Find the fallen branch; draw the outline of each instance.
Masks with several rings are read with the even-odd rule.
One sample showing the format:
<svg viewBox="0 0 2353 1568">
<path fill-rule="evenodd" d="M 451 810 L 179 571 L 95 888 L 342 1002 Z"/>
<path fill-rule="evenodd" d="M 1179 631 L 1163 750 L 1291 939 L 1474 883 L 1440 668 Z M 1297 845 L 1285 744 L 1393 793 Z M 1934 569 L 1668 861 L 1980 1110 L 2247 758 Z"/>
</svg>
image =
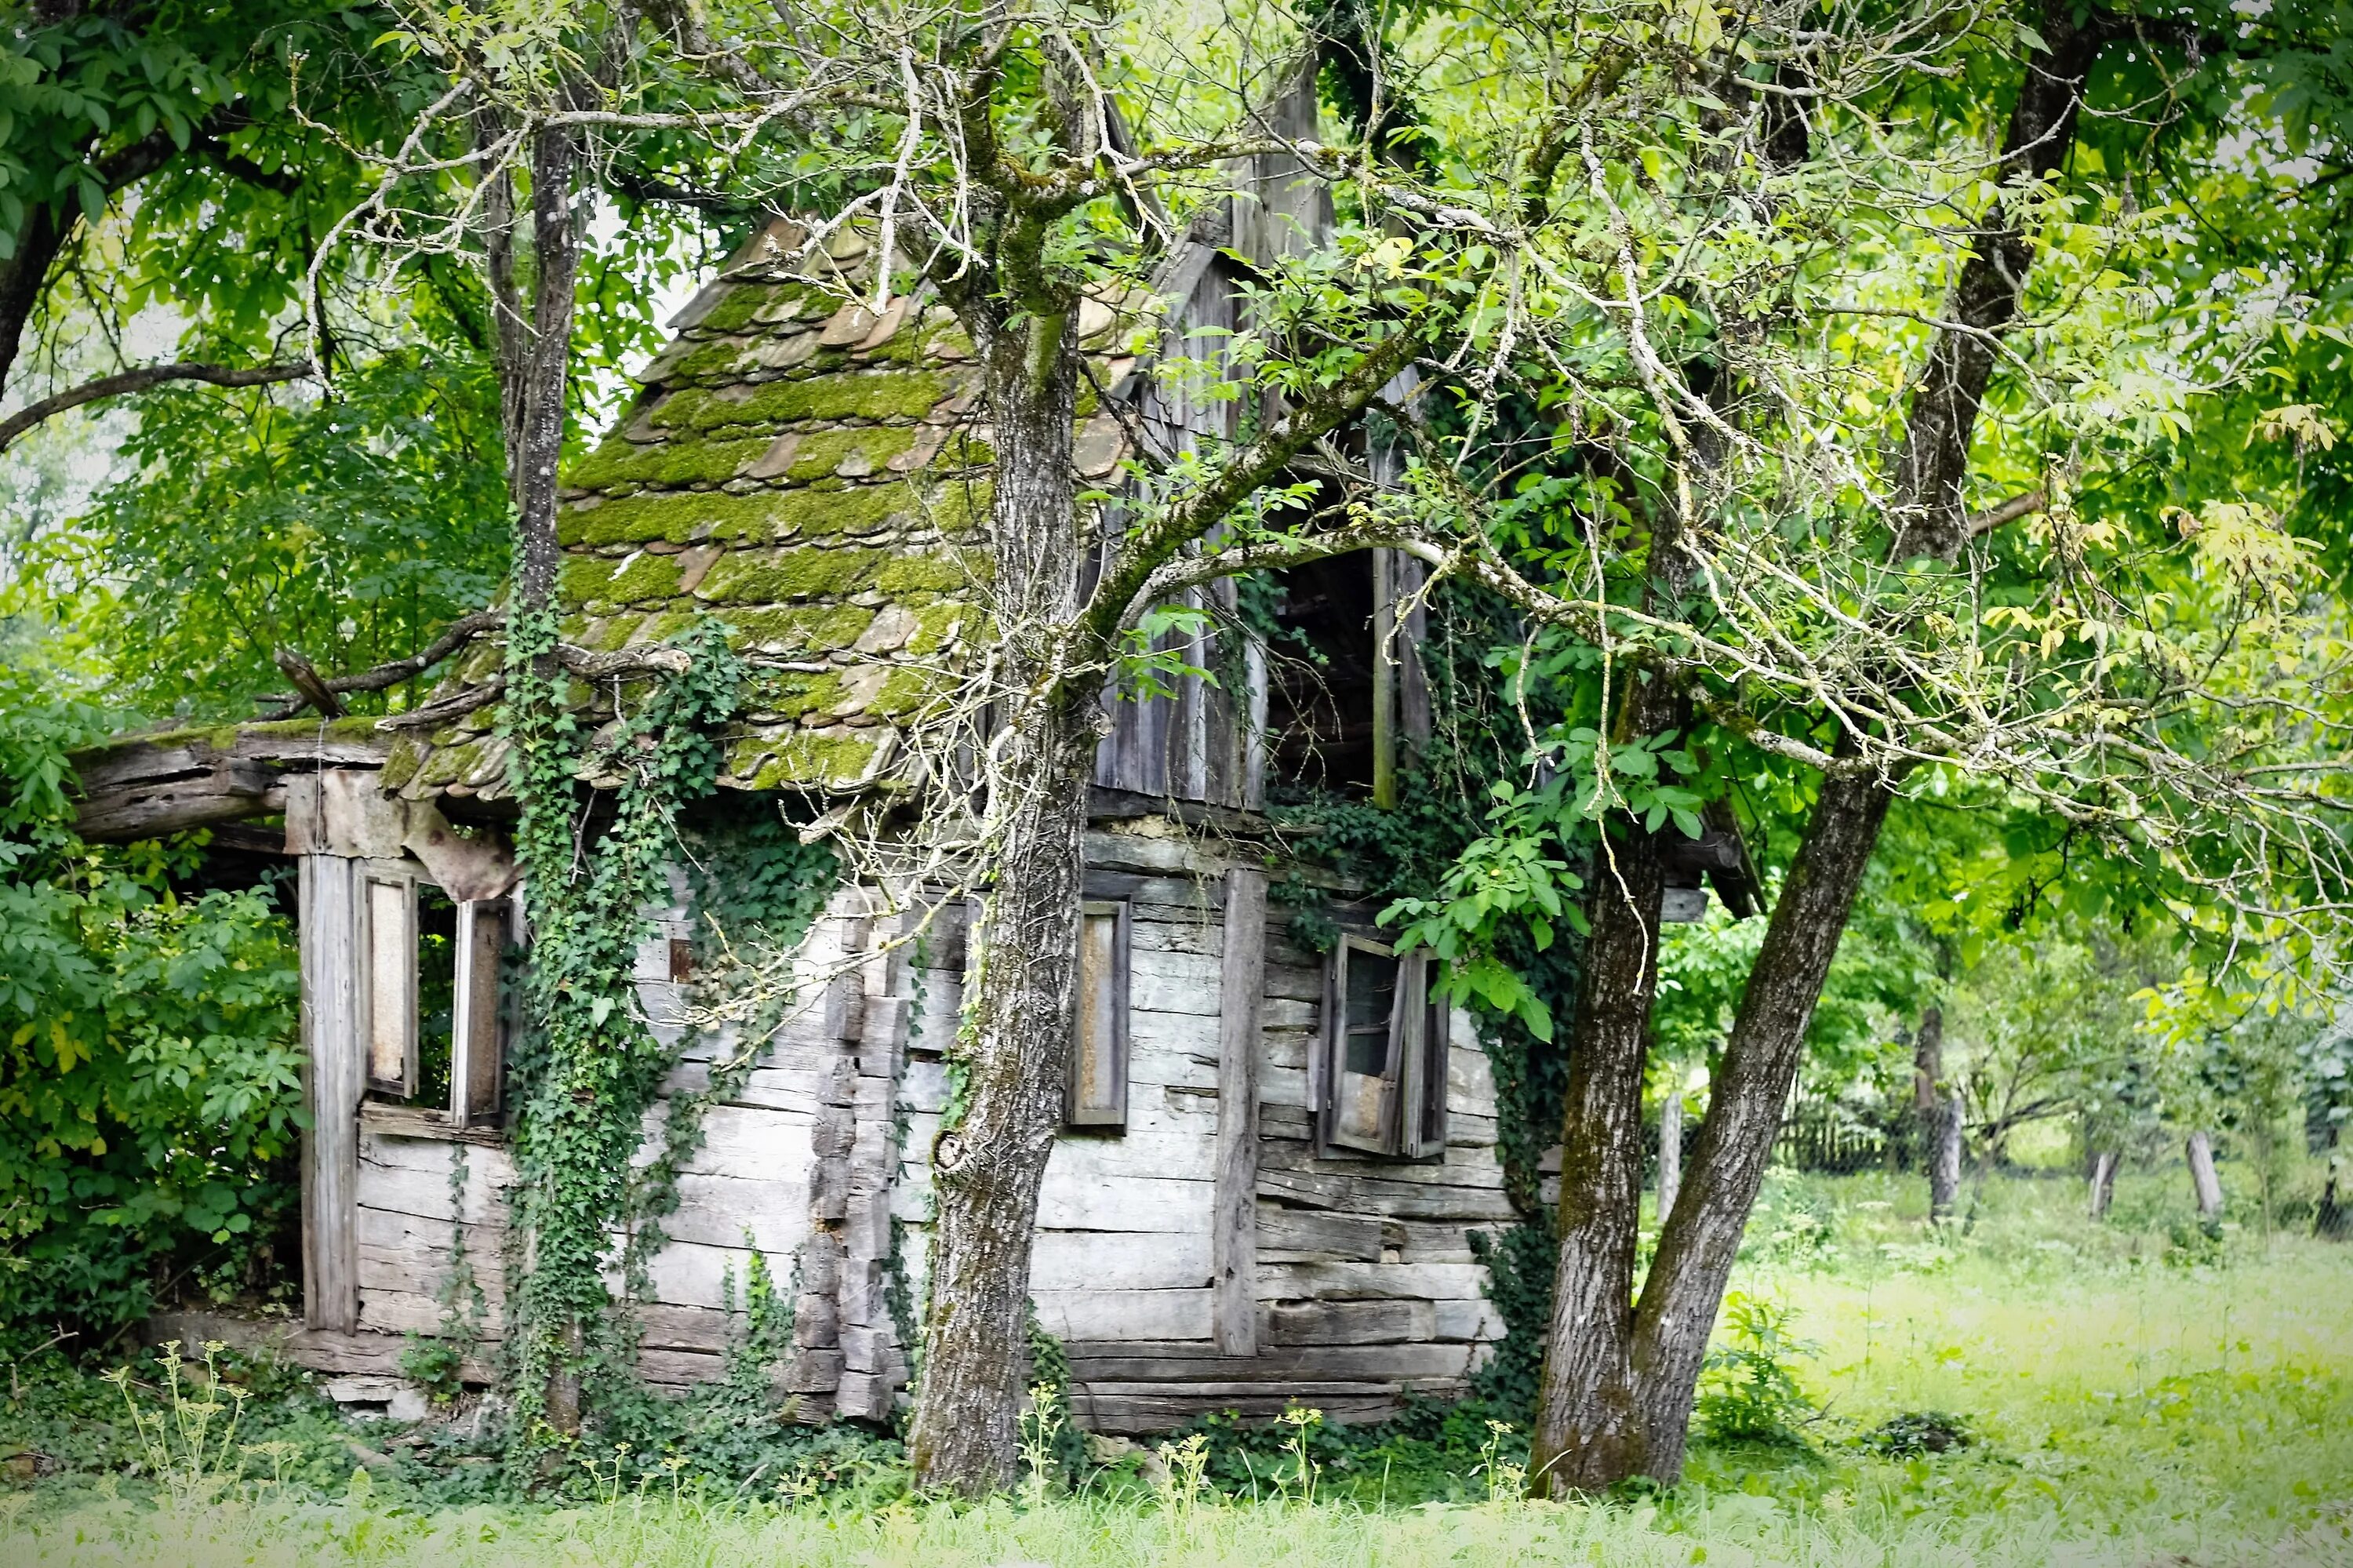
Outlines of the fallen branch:
<svg viewBox="0 0 2353 1568">
<path fill-rule="evenodd" d="M 4 450 L 18 437 L 51 417 L 94 401 L 140 391 L 174 381 L 194 381 L 227 387 L 250 387 L 308 378 L 316 373 L 311 361 L 301 360 L 248 368 L 194 362 L 182 362 L 127 371 L 89 381 L 26 407 L 0 422 L 0 450 Z"/>
<path fill-rule="evenodd" d="M 342 717 L 347 710 L 331 685 L 307 659 L 295 650 L 281 648 L 274 652 L 274 662 L 295 685 L 301 697 L 291 707 L 277 716 L 284 716 L 304 705 L 315 707 L 327 718 Z"/>
<path fill-rule="evenodd" d="M 364 672 L 329 680 L 325 685 L 333 693 L 384 690 L 440 662 L 478 635 L 502 628 L 506 620 L 503 610 L 487 609 L 464 615 L 450 622 L 436 639 L 417 655 L 381 663 Z"/>
<path fill-rule="evenodd" d="M 297 694 L 274 698 L 275 708 L 263 716 L 280 720 L 311 706 L 333 718 L 348 711 L 340 699 L 343 693 L 384 690 L 442 662 L 475 637 L 504 627 L 505 611 L 487 609 L 457 619 L 421 652 L 347 675 L 322 678 L 303 656 L 293 650 L 279 650 L 274 660 L 297 687 Z M 684 650 L 664 646 L 597 652 L 572 644 L 559 644 L 554 654 L 565 670 L 589 681 L 659 674 L 681 675 L 691 667 L 691 659 Z M 430 725 L 473 710 L 498 694 L 504 681 L 495 674 L 489 681 L 460 693 L 377 721 L 376 728 L 388 730 Z"/>
<path fill-rule="evenodd" d="M 414 709 L 376 719 L 375 728 L 390 733 L 410 728 L 429 728 L 463 716 L 495 700 L 503 691 L 504 676 L 493 675 L 485 682 Z"/>
</svg>

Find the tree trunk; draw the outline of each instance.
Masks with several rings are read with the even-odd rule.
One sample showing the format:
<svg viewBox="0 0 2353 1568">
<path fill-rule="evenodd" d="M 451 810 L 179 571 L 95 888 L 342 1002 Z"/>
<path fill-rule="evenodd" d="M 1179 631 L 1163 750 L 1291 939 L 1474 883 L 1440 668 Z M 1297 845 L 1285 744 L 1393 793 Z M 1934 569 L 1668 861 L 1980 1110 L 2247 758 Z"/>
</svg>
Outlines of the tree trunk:
<svg viewBox="0 0 2353 1568">
<path fill-rule="evenodd" d="M 1877 778 L 1826 778 L 1807 835 L 1778 897 L 1752 969 L 1674 1211 L 1665 1223 L 1636 1317 L 1633 1357 L 1641 1380 L 1639 1457 L 1623 1474 L 1643 1473 L 1669 1482 L 1680 1475 L 1697 1379 L 1708 1339 L 1800 1064 L 1807 1027 L 1893 795 Z"/>
<path fill-rule="evenodd" d="M 2090 1180 L 2088 1215 L 2094 1222 L 2104 1221 L 2113 1202 L 2115 1181 L 2120 1157 L 2115 1150 L 2095 1150 Z"/>
<path fill-rule="evenodd" d="M 1968 538 L 1964 493 L 1975 424 L 1999 352 L 1999 336 L 2018 315 L 2033 249 L 2013 206 L 1998 200 L 1975 241 L 1948 308 L 1951 317 L 1975 330 L 1938 332 L 1910 407 L 1893 489 L 1898 498 L 1894 557 L 1899 561 L 1926 556 L 1950 563 Z M 2006 132 L 2003 155 L 1994 178 L 2045 180 L 2063 166 L 2073 143 L 2084 83 L 2101 47 L 2119 30 L 2113 16 L 2046 0 L 2038 24 L 2046 50 L 2030 57 Z"/>
<path fill-rule="evenodd" d="M 2224 1197 L 2216 1170 L 2209 1134 L 2202 1128 L 2189 1133 L 2185 1151 L 2200 1220 L 2210 1224 L 2219 1221 L 2224 1207 Z"/>
<path fill-rule="evenodd" d="M 1935 1143 L 1931 1165 L 1929 1217 L 1932 1224 L 1943 1224 L 1950 1219 L 1957 1204 L 1962 1172 L 1964 1107 L 1959 1090 L 1952 1090 L 1936 1113 Z"/>
<path fill-rule="evenodd" d="M 570 334 L 573 321 L 578 252 L 572 189 L 580 151 L 574 132 L 544 127 L 533 137 L 532 185 L 534 273 L 528 346 L 519 366 L 523 376 L 520 451 L 510 455 L 510 477 L 516 489 L 518 534 L 515 571 L 517 606 L 532 608 L 554 604 L 562 556 L 556 531 L 556 482 L 566 424 Z"/>
<path fill-rule="evenodd" d="M 977 988 L 969 1044 L 964 1049 L 965 1109 L 933 1150 L 937 1209 L 922 1377 L 910 1450 L 920 1484 L 977 1497 L 1015 1480 L 1033 1234 L 1039 1187 L 1060 1121 L 1062 1086 L 1070 1047 L 1088 789 L 1094 752 L 1097 682 L 1065 681 L 1051 635 L 1075 620 L 1081 577 L 1071 450 L 1077 374 L 1062 316 L 1028 315 L 982 340 L 996 458 L 990 521 L 997 609 L 1007 657 L 1006 690 L 1029 694 L 1013 706 L 989 786 L 1003 823 L 998 874 L 976 950 Z"/>
<path fill-rule="evenodd" d="M 1617 844 L 1600 862 L 1577 1008 L 1578 1033 L 1571 1049 L 1562 1137 L 1558 1258 L 1548 1340 L 1532 1443 L 1531 1488 L 1539 1497 L 1597 1489 L 1641 1467 L 1641 1430 L 1630 1356 L 1631 1305 L 1642 1171 L 1641 1100 L 1651 1003 L 1657 980 L 1657 940 L 1665 873 L 1656 837 L 1637 832 Z"/>
<path fill-rule="evenodd" d="M 2339 1158 L 2337 1152 L 2341 1139 L 2342 1125 L 2331 1119 L 2321 1147 L 2328 1160 L 2328 1173 L 2316 1211 L 2314 1233 L 2316 1237 L 2339 1240 L 2353 1236 L 2353 1204 L 2348 1204 L 2340 1198 Z"/>
<path fill-rule="evenodd" d="M 1924 1008 L 1915 1043 L 1914 1110 L 1920 1164 L 1925 1169 L 1933 1165 L 1938 1123 L 1941 1116 L 1939 1085 L 1943 1076 L 1943 1019 L 1940 1006 Z"/>
<path fill-rule="evenodd" d="M 496 355 L 503 410 L 516 411 L 502 418 L 507 475 L 516 516 L 513 601 L 519 612 L 554 608 L 561 557 L 556 533 L 556 481 L 566 420 L 577 238 L 573 220 L 572 186 L 579 149 L 569 132 L 542 130 L 533 145 L 533 245 L 540 263 L 527 330 L 515 333 L 527 350 Z M 554 1326 L 565 1351 L 554 1359 L 543 1393 L 545 1419 L 556 1431 L 571 1435 L 580 1428 L 585 1397 L 578 1369 L 586 1326 L 575 1319 Z M 512 213 L 507 214 L 503 232 L 493 225 L 493 311 L 511 320 L 520 311 L 502 249 L 511 242 Z"/>
<path fill-rule="evenodd" d="M 1793 1084 L 1808 1023 L 1893 796 L 1883 779 L 1828 777 L 1755 962 L 1682 1193 L 1665 1224 L 1626 1348 L 1614 1312 L 1596 1315 L 1596 1349 L 1563 1351 L 1562 1333 L 1578 1329 L 1576 1303 L 1556 1300 L 1530 1487 L 1541 1496 L 1567 1484 L 1594 1489 L 1639 1472 L 1668 1483 L 1679 1478 L 1705 1345 Z M 1897 460 L 1894 554 L 1899 560 L 1927 555 L 1950 563 L 1968 537 L 1960 486 L 2000 334 L 2016 316 L 2032 251 L 2013 209 L 1998 202 L 1969 250 L 1951 308 L 1958 327 L 1940 330 L 1907 416 L 1905 444 Z M 2046 2 L 2040 25 L 2047 47 L 2029 56 L 2005 137 L 2000 175 L 2044 177 L 2060 167 L 2072 145 L 2082 86 L 2101 45 L 2115 34 L 2113 21 L 2099 13 L 2079 24 L 2068 6 Z M 1579 1022 L 1589 1038 L 1606 1014 L 1635 1014 L 1609 1023 L 1610 1037 L 1641 1038 L 1652 993 L 1648 980 L 1638 991 L 1586 991 Z M 1607 1218 L 1583 1213 L 1578 1223 L 1604 1241 L 1616 1234 Z M 1562 1220 L 1570 1220 L 1572 1171 L 1565 1150 Z M 1572 1253 L 1565 1244 L 1560 1278 L 1564 1297 L 1572 1276 Z M 1591 1375 L 1624 1364 L 1625 1375 Z M 1547 1471 L 1546 1460 L 1576 1460 Z"/>
<path fill-rule="evenodd" d="M 22 347 L 24 334 L 45 292 L 47 276 L 70 230 L 70 221 L 61 222 L 53 207 L 45 200 L 28 204 L 13 254 L 0 264 L 0 387 L 4 387 Z"/>
<path fill-rule="evenodd" d="M 1659 1140 L 1657 1189 L 1657 1213 L 1659 1224 L 1662 1226 L 1674 1206 L 1681 1183 L 1682 1158 L 1683 1107 L 1681 1092 L 1678 1088 L 1668 1095 L 1662 1104 Z"/>
</svg>

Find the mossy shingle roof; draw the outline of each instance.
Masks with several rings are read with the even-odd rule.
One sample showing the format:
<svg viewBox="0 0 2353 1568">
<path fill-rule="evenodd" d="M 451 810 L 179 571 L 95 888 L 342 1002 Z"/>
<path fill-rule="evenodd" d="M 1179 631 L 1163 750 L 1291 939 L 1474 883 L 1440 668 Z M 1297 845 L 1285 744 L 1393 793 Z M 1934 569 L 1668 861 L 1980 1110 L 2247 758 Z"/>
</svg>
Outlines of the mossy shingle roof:
<svg viewBox="0 0 2353 1568">
<path fill-rule="evenodd" d="M 883 778 L 899 751 L 903 725 L 938 695 L 981 627 L 970 584 L 986 565 L 980 533 L 988 501 L 987 429 L 974 418 L 977 378 L 970 343 L 949 312 L 916 291 L 873 312 L 871 242 L 849 230 L 787 271 L 770 260 L 798 236 L 773 228 L 677 318 L 678 335 L 642 372 L 639 400 L 607 440 L 565 476 L 559 523 L 565 639 L 599 652 L 658 644 L 702 614 L 718 617 L 752 668 L 722 780 L 737 788 L 841 791 Z M 487 705 L 434 732 L 405 737 L 386 764 L 385 785 L 406 797 L 503 794 L 505 759 Z M 1124 379 L 1134 362 L 1106 357 L 1134 320 L 1092 302 L 1081 323 L 1108 387 Z M 1108 474 L 1124 452 L 1119 422 L 1088 408 L 1078 438 L 1079 464 L 1090 475 Z M 451 693 L 496 671 L 500 650 L 479 643 L 443 684 Z"/>
</svg>

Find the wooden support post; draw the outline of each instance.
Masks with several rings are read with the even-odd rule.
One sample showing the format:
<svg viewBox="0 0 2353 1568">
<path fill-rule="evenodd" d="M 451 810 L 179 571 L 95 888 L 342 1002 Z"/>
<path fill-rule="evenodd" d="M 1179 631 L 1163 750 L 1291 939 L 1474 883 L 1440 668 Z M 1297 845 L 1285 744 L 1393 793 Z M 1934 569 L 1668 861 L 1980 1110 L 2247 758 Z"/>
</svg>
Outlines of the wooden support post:
<svg viewBox="0 0 2353 1568">
<path fill-rule="evenodd" d="M 357 1255 L 358 1108 L 364 1090 L 365 1055 L 360 1016 L 361 955 L 358 942 L 363 862 L 337 855 L 304 854 L 299 862 L 299 914 L 306 1102 L 312 1124 L 302 1141 L 305 1325 L 312 1329 L 352 1333 L 357 1327 Z"/>
<path fill-rule="evenodd" d="M 1265 970 L 1266 876 L 1260 869 L 1236 866 L 1228 871 L 1219 1003 L 1219 1112 L 1215 1151 L 1212 1253 L 1213 1321 L 1220 1354 L 1253 1357 L 1257 1352 L 1255 1236 L 1258 1152 L 1258 1087 L 1261 1001 Z"/>
</svg>

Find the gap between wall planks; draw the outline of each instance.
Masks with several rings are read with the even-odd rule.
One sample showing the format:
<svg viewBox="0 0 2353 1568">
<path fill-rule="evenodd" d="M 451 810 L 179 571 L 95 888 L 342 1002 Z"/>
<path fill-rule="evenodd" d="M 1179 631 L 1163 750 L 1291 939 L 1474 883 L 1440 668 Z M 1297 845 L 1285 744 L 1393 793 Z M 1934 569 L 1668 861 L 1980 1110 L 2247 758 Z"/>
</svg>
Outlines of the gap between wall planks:
<svg viewBox="0 0 2353 1568">
<path fill-rule="evenodd" d="M 1236 866 L 1228 871 L 1221 966 L 1218 1085 L 1219 1110 L 1214 1172 L 1212 1287 L 1214 1324 L 1219 1350 L 1229 1355 L 1254 1355 L 1257 1348 L 1255 1255 L 1260 1020 L 1265 969 L 1266 876 L 1257 868 Z"/>
</svg>

